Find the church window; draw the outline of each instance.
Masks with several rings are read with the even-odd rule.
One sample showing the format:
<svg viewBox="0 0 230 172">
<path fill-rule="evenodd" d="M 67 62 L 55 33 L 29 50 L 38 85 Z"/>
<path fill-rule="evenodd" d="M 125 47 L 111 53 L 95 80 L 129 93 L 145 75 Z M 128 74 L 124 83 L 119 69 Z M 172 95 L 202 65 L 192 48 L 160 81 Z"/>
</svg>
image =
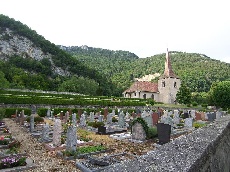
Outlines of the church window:
<svg viewBox="0 0 230 172">
<path fill-rule="evenodd" d="M 162 87 L 165 87 L 165 81 L 162 82 Z"/>
<path fill-rule="evenodd" d="M 151 98 L 154 99 L 154 94 L 153 95 L 152 93 Z"/>
<path fill-rule="evenodd" d="M 146 94 L 143 94 L 143 99 L 146 99 Z"/>
</svg>

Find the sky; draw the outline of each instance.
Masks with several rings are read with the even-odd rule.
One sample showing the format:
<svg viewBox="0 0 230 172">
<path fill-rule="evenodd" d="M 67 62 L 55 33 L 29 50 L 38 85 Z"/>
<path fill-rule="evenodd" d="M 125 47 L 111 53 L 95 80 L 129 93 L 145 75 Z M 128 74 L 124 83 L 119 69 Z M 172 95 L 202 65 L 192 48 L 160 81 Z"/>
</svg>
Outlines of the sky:
<svg viewBox="0 0 230 172">
<path fill-rule="evenodd" d="M 0 13 L 21 22 L 37 32 L 51 42 L 57 45 L 72 46 L 79 46 L 86 45 L 91 47 L 115 50 L 123 50 L 132 52 L 141 58 L 149 57 L 156 54 L 165 53 L 167 48 L 171 51 L 179 51 L 191 53 L 199 53 L 207 55 L 211 58 L 225 62 L 230 63 L 230 13 L 228 0 L 0 0 Z"/>
</svg>

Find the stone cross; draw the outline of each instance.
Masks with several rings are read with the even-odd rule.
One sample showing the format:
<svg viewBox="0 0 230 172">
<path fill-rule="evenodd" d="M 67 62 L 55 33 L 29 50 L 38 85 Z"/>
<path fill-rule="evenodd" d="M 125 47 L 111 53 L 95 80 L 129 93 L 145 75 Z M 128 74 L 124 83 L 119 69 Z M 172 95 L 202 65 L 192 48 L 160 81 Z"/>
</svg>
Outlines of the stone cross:
<svg viewBox="0 0 230 172">
<path fill-rule="evenodd" d="M 76 127 L 71 125 L 71 126 L 68 127 L 66 137 L 66 150 L 69 151 L 73 151 L 75 152 L 76 150 L 77 142 Z"/>
<path fill-rule="evenodd" d="M 61 120 L 59 119 L 55 119 L 55 121 L 53 131 L 53 142 L 54 146 L 60 146 L 61 144 L 61 137 L 62 129 Z"/>
<path fill-rule="evenodd" d="M 20 115 L 20 125 L 24 125 L 24 111 L 23 109 Z"/>
<path fill-rule="evenodd" d="M 148 126 L 149 127 L 153 127 L 153 123 L 152 116 L 147 116 L 143 118 L 146 122 Z"/>
<path fill-rule="evenodd" d="M 107 124 L 112 124 L 112 113 L 109 113 L 107 116 Z"/>
<path fill-rule="evenodd" d="M 103 116 L 101 115 L 98 116 L 98 121 L 101 122 L 103 122 Z"/>
<path fill-rule="evenodd" d="M 67 123 L 69 119 L 69 112 L 68 110 L 65 114 L 65 123 Z"/>
</svg>

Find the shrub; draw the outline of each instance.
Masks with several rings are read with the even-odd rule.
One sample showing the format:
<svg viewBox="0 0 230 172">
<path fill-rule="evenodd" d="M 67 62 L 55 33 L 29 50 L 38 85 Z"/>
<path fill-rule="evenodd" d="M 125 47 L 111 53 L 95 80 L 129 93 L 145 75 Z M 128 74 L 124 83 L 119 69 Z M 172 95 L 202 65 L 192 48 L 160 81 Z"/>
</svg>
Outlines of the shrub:
<svg viewBox="0 0 230 172">
<path fill-rule="evenodd" d="M 96 128 L 100 127 L 98 126 L 102 126 L 106 125 L 102 122 L 98 122 L 96 121 L 94 122 L 89 122 L 88 125 L 89 126 Z"/>
<path fill-rule="evenodd" d="M 148 129 L 147 139 L 148 137 L 148 139 L 152 139 L 156 137 L 157 137 L 157 128 L 156 127 L 152 127 Z"/>
<path fill-rule="evenodd" d="M 43 118 L 39 116 L 35 116 L 34 119 L 35 124 L 36 123 L 40 123 L 44 122 L 44 118 Z M 28 122 L 30 122 L 30 117 L 27 117 L 26 120 Z"/>
<path fill-rule="evenodd" d="M 118 122 L 118 118 L 117 120 L 115 117 L 112 117 L 112 122 Z"/>
<path fill-rule="evenodd" d="M 194 122 L 193 125 L 193 127 L 198 128 L 206 126 L 206 125 L 207 124 L 203 123 Z"/>
<path fill-rule="evenodd" d="M 7 108 L 5 109 L 5 113 L 4 117 L 9 118 L 11 118 L 11 115 L 15 115 L 17 109 L 18 114 L 19 113 L 23 110 L 24 110 L 24 114 L 30 116 L 31 114 L 31 109 L 25 108 Z"/>
<path fill-rule="evenodd" d="M 196 102 L 192 102 L 192 106 L 194 106 L 194 107 L 198 105 L 198 103 Z"/>
</svg>

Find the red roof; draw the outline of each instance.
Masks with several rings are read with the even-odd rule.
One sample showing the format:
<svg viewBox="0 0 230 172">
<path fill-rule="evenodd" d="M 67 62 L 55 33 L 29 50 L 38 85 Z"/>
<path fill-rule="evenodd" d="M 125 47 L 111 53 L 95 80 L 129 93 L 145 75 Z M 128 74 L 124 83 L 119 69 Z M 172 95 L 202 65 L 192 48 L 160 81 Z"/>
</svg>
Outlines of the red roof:
<svg viewBox="0 0 230 172">
<path fill-rule="evenodd" d="M 133 83 L 130 88 L 124 91 L 125 92 L 134 92 L 138 91 L 153 92 L 158 92 L 158 83 L 154 83 L 147 81 L 137 81 Z"/>
</svg>

